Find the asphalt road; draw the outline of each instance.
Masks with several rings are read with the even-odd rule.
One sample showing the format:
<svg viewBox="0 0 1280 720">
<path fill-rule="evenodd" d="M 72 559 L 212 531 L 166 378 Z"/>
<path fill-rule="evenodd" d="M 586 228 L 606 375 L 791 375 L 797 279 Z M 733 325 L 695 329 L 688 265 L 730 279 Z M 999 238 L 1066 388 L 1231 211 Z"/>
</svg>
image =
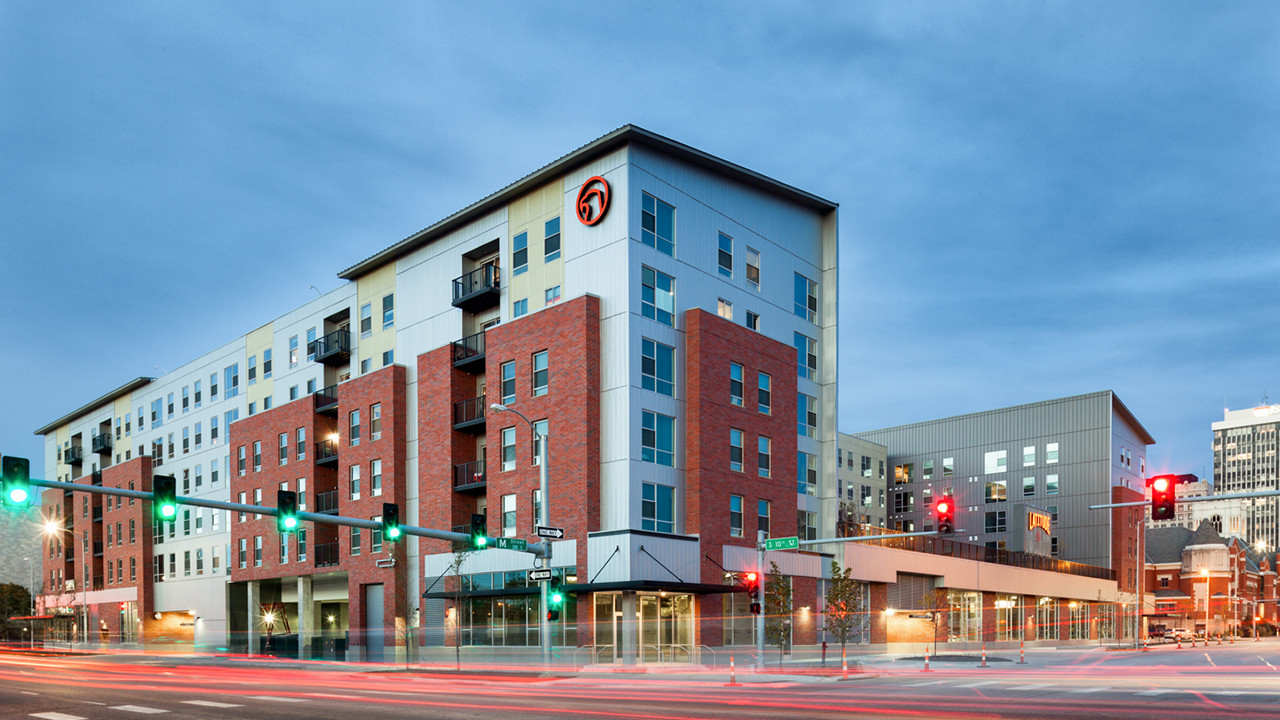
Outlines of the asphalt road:
<svg viewBox="0 0 1280 720">
<path fill-rule="evenodd" d="M 1024 665 L 1014 655 L 983 668 L 974 662 L 935 662 L 927 673 L 917 659 L 871 662 L 846 682 L 838 675 L 738 675 L 738 686 L 727 686 L 724 673 L 635 674 L 597 673 L 551 677 L 474 668 L 463 672 L 392 671 L 370 672 L 368 666 L 300 663 L 242 658 L 118 655 L 58 657 L 0 654 L 0 718 L 42 718 L 46 720 L 128 720 L 151 714 L 175 718 L 299 718 L 592 718 L 666 720 L 705 718 L 1075 718 L 1280 718 L 1280 642 L 1244 643 L 1179 650 L 1166 646 L 1145 653 L 1092 650 L 1033 651 Z"/>
</svg>

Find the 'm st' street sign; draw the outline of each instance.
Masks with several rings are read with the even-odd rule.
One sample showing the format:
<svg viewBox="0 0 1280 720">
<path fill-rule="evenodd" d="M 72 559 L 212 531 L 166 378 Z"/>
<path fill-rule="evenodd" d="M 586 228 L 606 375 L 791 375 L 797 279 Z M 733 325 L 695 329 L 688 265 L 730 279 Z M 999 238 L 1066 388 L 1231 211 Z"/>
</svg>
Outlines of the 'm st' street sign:
<svg viewBox="0 0 1280 720">
<path fill-rule="evenodd" d="M 527 551 L 527 541 L 521 538 L 498 537 L 494 539 L 494 547 L 501 549 L 507 549 L 519 551 Z"/>
</svg>

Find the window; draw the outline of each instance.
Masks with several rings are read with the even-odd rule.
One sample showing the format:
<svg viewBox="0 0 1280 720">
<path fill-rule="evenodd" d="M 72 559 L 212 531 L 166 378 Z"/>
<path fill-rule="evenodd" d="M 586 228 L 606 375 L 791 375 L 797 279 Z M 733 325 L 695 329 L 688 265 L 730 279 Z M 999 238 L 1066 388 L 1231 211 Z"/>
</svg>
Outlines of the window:
<svg viewBox="0 0 1280 720">
<path fill-rule="evenodd" d="M 532 445 L 531 450 L 532 464 L 536 466 L 540 465 L 540 461 L 542 449 L 539 439 L 545 440 L 548 434 L 548 421 L 545 419 L 533 422 Z"/>
<path fill-rule="evenodd" d="M 360 307 L 359 316 L 359 330 L 361 338 L 370 337 L 372 329 L 372 303 L 365 303 Z"/>
<path fill-rule="evenodd" d="M 645 192 L 642 199 L 642 243 L 668 255 L 674 256 L 674 207 Z"/>
<path fill-rule="evenodd" d="M 1035 446 L 1025 446 L 1023 449 L 1023 467 L 1030 467 L 1035 465 L 1035 458 L 1036 450 Z"/>
<path fill-rule="evenodd" d="M 255 385 L 257 378 L 257 358 L 255 354 L 248 357 L 248 385 Z"/>
<path fill-rule="evenodd" d="M 770 528 L 770 502 L 766 500 L 758 500 L 758 530 L 763 532 L 766 538 L 769 536 Z"/>
<path fill-rule="evenodd" d="M 306 455 L 306 431 L 305 427 L 299 427 L 296 431 L 295 454 L 298 460 L 304 460 Z"/>
<path fill-rule="evenodd" d="M 1046 446 L 1046 458 L 1045 462 L 1048 464 L 1053 464 L 1059 461 L 1059 443 L 1048 443 Z"/>
<path fill-rule="evenodd" d="M 354 527 L 350 529 L 349 554 L 351 556 L 357 556 L 361 554 L 361 529 Z"/>
<path fill-rule="evenodd" d="M 353 410 L 349 415 L 349 443 L 352 447 L 360 445 L 360 410 Z"/>
<path fill-rule="evenodd" d="M 175 393 L 169 393 L 167 399 L 167 419 L 173 419 L 175 411 Z"/>
<path fill-rule="evenodd" d="M 262 370 L 264 379 L 272 377 L 273 362 L 272 364 L 272 349 L 265 349 L 262 356 L 263 360 Z"/>
<path fill-rule="evenodd" d="M 543 524 L 540 519 L 541 507 L 541 490 L 533 490 L 531 494 L 532 501 L 531 504 L 532 513 L 531 518 L 531 524 L 535 526 Z"/>
<path fill-rule="evenodd" d="M 514 537 L 516 534 L 516 494 L 508 494 L 502 496 L 501 500 L 502 504 L 502 531 L 503 537 Z"/>
<path fill-rule="evenodd" d="M 515 427 L 511 427 L 502 429 L 501 434 L 502 470 L 505 471 L 514 470 L 516 465 L 515 454 Z"/>
<path fill-rule="evenodd" d="M 190 428 L 184 427 L 182 431 L 182 450 L 183 454 L 188 454 L 190 450 Z"/>
<path fill-rule="evenodd" d="M 944 477 L 949 477 L 954 475 L 955 469 L 955 465 L 954 458 L 950 457 L 947 457 L 943 459 L 942 473 Z"/>
<path fill-rule="evenodd" d="M 817 283 L 798 273 L 794 274 L 794 314 L 811 322 L 817 322 Z"/>
<path fill-rule="evenodd" d="M 512 245 L 513 249 L 513 275 L 517 276 L 528 272 L 528 236 L 527 232 L 522 232 L 514 236 Z"/>
<path fill-rule="evenodd" d="M 668 466 L 674 466 L 674 418 L 650 411 L 642 411 L 642 446 L 641 461 Z"/>
<path fill-rule="evenodd" d="M 559 258 L 561 254 L 560 217 L 557 216 L 545 222 L 544 227 L 544 261 L 548 263 Z"/>
<path fill-rule="evenodd" d="M 1051 557 L 1059 557 L 1059 538 L 1055 536 L 1050 538 L 1051 548 Z M 1167 579 L 1162 582 L 1166 583 L 1166 584 L 1161 587 L 1167 587 Z"/>
<path fill-rule="evenodd" d="M 350 500 L 359 500 L 361 496 L 360 492 L 361 466 L 357 464 L 349 466 L 349 496 Z"/>
<path fill-rule="evenodd" d="M 1030 497 L 1034 495 L 1036 491 L 1036 481 L 1035 477 L 1023 477 L 1023 497 Z"/>
<path fill-rule="evenodd" d="M 278 465 L 282 466 L 287 464 L 288 460 L 289 438 L 288 433 L 282 433 L 278 435 Z"/>
<path fill-rule="evenodd" d="M 218 439 L 218 418 L 215 414 L 210 420 L 210 436 L 211 444 L 216 444 Z"/>
<path fill-rule="evenodd" d="M 759 476 L 767 478 L 770 477 L 771 454 L 771 441 L 769 437 L 760 436 L 758 439 L 758 460 L 757 467 Z"/>
<path fill-rule="evenodd" d="M 244 446 L 240 446 L 237 451 L 237 470 L 239 476 L 244 476 L 246 473 L 246 449 Z"/>
<path fill-rule="evenodd" d="M 359 371 L 361 375 L 366 374 L 371 371 L 371 358 L 365 358 L 360 361 Z M 252 407 L 252 402 L 251 404 L 251 409 Z M 251 415 L 252 413 L 252 408 L 251 410 Z"/>
<path fill-rule="evenodd" d="M 771 376 L 765 373 L 760 372 L 757 379 L 758 403 L 758 412 L 766 415 L 771 414 Z"/>
<path fill-rule="evenodd" d="M 247 542 L 246 538 L 240 538 L 238 545 L 238 565 L 239 569 L 245 569 L 247 565 Z"/>
<path fill-rule="evenodd" d="M 927 481 L 932 481 L 934 474 L 934 461 L 930 459 L 923 462 L 922 475 L 922 480 Z"/>
<path fill-rule="evenodd" d="M 741 407 L 744 403 L 743 396 L 743 368 L 740 364 L 734 363 L 730 363 L 729 395 L 730 403 L 735 406 Z"/>
<path fill-rule="evenodd" d="M 730 428 L 730 452 L 729 465 L 731 470 L 741 472 L 743 469 L 743 431 L 738 429 Z"/>
<path fill-rule="evenodd" d="M 675 533 L 674 516 L 674 489 L 668 486 L 651 483 L 642 483 L 642 530 L 670 533 Z"/>
<path fill-rule="evenodd" d="M 801 510 L 799 510 L 797 516 L 797 533 L 800 540 L 817 540 L 817 513 Z"/>
<path fill-rule="evenodd" d="M 797 452 L 797 493 L 816 497 L 818 480 L 818 460 L 816 456 L 803 452 Z"/>
<path fill-rule="evenodd" d="M 299 395 L 299 385 L 292 385 L 289 389 L 289 400 L 292 401 L 298 399 Z"/>
<path fill-rule="evenodd" d="M 646 266 L 642 266 L 642 286 L 641 301 L 643 317 L 674 327 L 674 305 L 675 279 L 670 276 Z"/>
<path fill-rule="evenodd" d="M 370 408 L 370 442 L 380 440 L 381 434 L 381 403 L 373 403 Z"/>
<path fill-rule="evenodd" d="M 907 492 L 905 493 L 894 493 L 893 498 L 893 509 L 895 513 L 905 513 L 914 511 L 914 493 Z"/>
<path fill-rule="evenodd" d="M 914 463 L 906 463 L 894 466 L 894 480 L 895 484 L 903 484 L 912 482 L 915 479 L 914 474 Z"/>
<path fill-rule="evenodd" d="M 759 314 L 749 310 L 746 313 L 746 317 L 745 324 L 748 329 L 755 331 L 759 331 Z"/>
<path fill-rule="evenodd" d="M 1050 516 L 1052 523 L 1058 523 L 1058 506 L 1054 505 L 1051 505 L 1046 508 Z"/>
<path fill-rule="evenodd" d="M 549 288 L 545 291 L 544 304 L 549 305 L 559 301 L 561 298 L 561 285 L 557 285 Z"/>
<path fill-rule="evenodd" d="M 382 464 L 380 459 L 375 459 L 370 462 L 371 473 L 370 482 L 370 493 L 371 497 L 382 496 Z"/>
<path fill-rule="evenodd" d="M 533 354 L 532 363 L 533 370 L 532 383 L 532 395 L 535 397 L 546 395 L 548 390 L 549 371 L 548 366 L 548 351 L 544 351 Z"/>
<path fill-rule="evenodd" d="M 984 474 L 992 474 L 1005 472 L 1007 468 L 1007 450 L 995 451 L 984 453 Z"/>
<path fill-rule="evenodd" d="M 317 331 L 314 327 L 307 330 L 306 337 L 307 360 L 309 361 L 314 360 L 315 354 L 317 335 Z"/>
<path fill-rule="evenodd" d="M 190 403 L 189 386 L 183 386 L 181 393 L 182 402 L 181 403 L 183 413 L 189 412 Z"/>
<path fill-rule="evenodd" d="M 650 390 L 667 396 L 674 397 L 674 356 L 675 348 L 647 338 L 642 338 L 642 389 Z"/>
<path fill-rule="evenodd" d="M 307 534 L 305 529 L 300 529 L 297 534 L 297 557 L 299 562 L 305 562 L 307 559 Z M 215 554 L 214 562 L 216 572 L 216 565 L 217 559 Z"/>
<path fill-rule="evenodd" d="M 394 326 L 394 294 L 389 294 L 382 297 L 382 327 L 385 329 Z"/>
<path fill-rule="evenodd" d="M 985 513 L 985 532 L 990 533 L 1006 532 L 1006 511 L 1001 510 L 999 511 L 990 511 Z"/>
<path fill-rule="evenodd" d="M 720 275 L 732 278 L 732 238 L 721 232 L 718 239 L 718 267 Z"/>
<path fill-rule="evenodd" d="M 153 429 L 162 425 L 163 421 L 163 417 L 162 413 L 163 407 L 163 399 L 158 399 L 152 402 L 150 415 Z"/>
<path fill-rule="evenodd" d="M 525 299 L 518 300 L 513 303 L 513 317 L 518 318 L 528 313 L 528 302 L 527 298 Z"/>
<path fill-rule="evenodd" d="M 798 396 L 797 409 L 798 413 L 797 422 L 798 435 L 811 438 L 815 437 L 818 419 L 816 407 L 817 399 L 801 392 Z"/>
<path fill-rule="evenodd" d="M 794 336 L 794 344 L 798 353 L 798 376 L 805 379 L 816 380 L 817 361 L 816 340 L 797 332 Z"/>
<path fill-rule="evenodd" d="M 861 456 L 860 464 L 861 476 L 864 478 L 872 478 L 872 468 L 871 464 L 872 458 L 868 456 Z"/>
<path fill-rule="evenodd" d="M 299 339 L 297 335 L 290 336 L 288 349 L 289 367 L 291 369 L 297 367 L 299 360 Z"/>
<path fill-rule="evenodd" d="M 238 496 L 238 502 L 243 505 L 247 502 L 245 492 L 240 492 Z M 237 522 L 245 522 L 247 518 L 246 517 L 246 513 L 243 511 L 238 511 L 238 517 Z"/>
<path fill-rule="evenodd" d="M 760 264 L 761 260 L 760 253 L 752 248 L 746 247 L 746 277 L 748 284 L 758 291 L 760 290 Z"/>
<path fill-rule="evenodd" d="M 1003 479 L 998 480 L 988 480 L 985 485 L 985 501 L 989 503 L 992 502 L 1006 502 L 1008 498 L 1007 495 L 1007 481 Z"/>
<path fill-rule="evenodd" d="M 382 552 L 383 538 L 383 534 L 381 528 L 375 528 L 370 531 L 371 536 L 370 543 L 370 552 L 376 554 Z M 370 519 L 375 522 L 381 522 L 381 516 L 375 516 Z"/>
<path fill-rule="evenodd" d="M 1046 475 L 1046 495 L 1057 495 L 1059 492 L 1059 476 L 1056 474 Z"/>
<path fill-rule="evenodd" d="M 516 397 L 515 382 L 515 367 L 514 362 L 507 362 L 502 364 L 500 369 L 501 377 L 501 403 L 505 405 L 513 403 Z"/>
<path fill-rule="evenodd" d="M 863 506 L 868 508 L 873 506 L 872 487 L 863 485 L 865 486 L 860 486 L 861 492 L 861 501 Z"/>
<path fill-rule="evenodd" d="M 195 449 L 199 451 L 202 447 L 202 439 L 203 435 L 202 430 L 202 422 L 196 422 L 194 435 L 195 441 Z"/>
<path fill-rule="evenodd" d="M 225 390 L 224 397 L 227 399 L 237 396 L 239 391 L 239 370 L 238 363 L 230 366 L 224 369 L 224 380 Z M 211 390 L 211 395 L 216 395 L 216 391 Z"/>
<path fill-rule="evenodd" d="M 253 446 L 253 470 L 255 473 L 261 471 L 261 462 L 262 458 L 261 447 L 261 441 L 254 441 Z"/>
<path fill-rule="evenodd" d="M 718 298 L 717 313 L 722 318 L 732 321 L 733 317 L 733 306 L 731 302 L 722 298 Z"/>
<path fill-rule="evenodd" d="M 311 395 L 317 393 L 317 383 L 316 379 L 309 379 L 307 382 L 307 394 Z"/>
<path fill-rule="evenodd" d="M 262 567 L 262 536 L 255 536 L 254 541 L 254 567 Z"/>
<path fill-rule="evenodd" d="M 736 495 L 731 495 L 729 506 L 729 524 L 731 537 L 743 537 L 743 497 Z"/>
</svg>

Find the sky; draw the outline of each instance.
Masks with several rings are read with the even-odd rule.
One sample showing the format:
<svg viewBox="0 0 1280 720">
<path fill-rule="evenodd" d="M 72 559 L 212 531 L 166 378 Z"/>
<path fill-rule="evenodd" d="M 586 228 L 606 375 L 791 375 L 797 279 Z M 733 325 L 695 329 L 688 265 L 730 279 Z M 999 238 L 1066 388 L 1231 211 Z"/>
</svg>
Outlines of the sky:
<svg viewBox="0 0 1280 720">
<path fill-rule="evenodd" d="M 854 432 L 1108 389 L 1114 390 L 1158 441 L 1147 451 L 1151 470 L 1212 474 L 1211 424 L 1232 410 L 1280 400 L 1280 31 L 1280 4 L 1272 2 L 871 2 L 701 3 L 163 2 L 55 3 L 0 0 L 0 453 L 29 456 L 40 478 L 44 445 L 32 431 L 133 378 L 161 374 L 278 316 L 341 284 L 336 273 L 623 124 L 634 123 L 840 204 L 840 431 Z"/>
</svg>

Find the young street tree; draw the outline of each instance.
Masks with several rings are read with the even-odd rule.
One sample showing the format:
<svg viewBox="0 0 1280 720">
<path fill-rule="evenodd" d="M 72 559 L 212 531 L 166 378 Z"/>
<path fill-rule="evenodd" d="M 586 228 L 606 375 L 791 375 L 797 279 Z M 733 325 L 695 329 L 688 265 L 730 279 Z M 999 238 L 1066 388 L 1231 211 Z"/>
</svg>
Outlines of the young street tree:
<svg viewBox="0 0 1280 720">
<path fill-rule="evenodd" d="M 863 601 L 862 584 L 850 578 L 851 568 L 841 568 L 838 561 L 833 560 L 831 567 L 831 578 L 826 595 L 826 629 L 840 645 L 843 654 L 848 642 L 852 640 L 861 628 L 862 615 L 860 611 Z"/>
<path fill-rule="evenodd" d="M 925 592 L 921 599 L 921 607 L 930 613 L 933 639 L 933 654 L 937 655 L 937 640 L 940 624 L 947 619 L 950 608 L 950 592 L 943 589 L 933 589 Z"/>
<path fill-rule="evenodd" d="M 454 543 L 451 565 L 447 570 L 453 575 L 449 587 L 453 608 L 453 627 L 455 651 L 455 669 L 460 671 L 460 650 L 461 644 L 463 611 L 462 604 L 466 597 L 461 570 L 468 557 L 475 553 L 476 549 L 469 543 Z"/>
<path fill-rule="evenodd" d="M 781 574 L 776 562 L 771 561 L 769 573 L 766 580 L 764 611 L 766 615 L 765 624 L 765 636 L 768 643 L 777 647 L 780 651 L 779 660 L 780 665 L 790 636 L 791 626 L 791 601 L 790 582 Z"/>
</svg>

